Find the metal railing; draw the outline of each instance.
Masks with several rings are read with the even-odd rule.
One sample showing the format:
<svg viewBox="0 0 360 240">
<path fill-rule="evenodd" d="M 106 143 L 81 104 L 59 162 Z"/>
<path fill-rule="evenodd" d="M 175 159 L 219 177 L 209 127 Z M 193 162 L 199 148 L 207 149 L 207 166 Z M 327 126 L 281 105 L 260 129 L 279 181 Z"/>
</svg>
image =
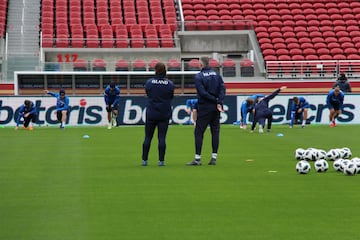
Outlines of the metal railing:
<svg viewBox="0 0 360 240">
<path fill-rule="evenodd" d="M 360 60 L 321 60 L 317 61 L 266 61 L 266 69 L 267 71 L 266 78 L 271 79 L 282 80 L 280 79 L 289 80 L 311 80 L 318 79 L 329 80 L 336 79 L 340 73 L 345 73 L 348 78 L 360 78 Z"/>
</svg>

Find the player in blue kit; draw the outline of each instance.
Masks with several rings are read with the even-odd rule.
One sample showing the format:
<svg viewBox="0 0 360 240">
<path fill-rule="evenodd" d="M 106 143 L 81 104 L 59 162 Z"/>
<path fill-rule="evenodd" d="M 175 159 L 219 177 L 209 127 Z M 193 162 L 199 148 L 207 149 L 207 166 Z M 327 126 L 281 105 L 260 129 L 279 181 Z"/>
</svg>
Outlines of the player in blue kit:
<svg viewBox="0 0 360 240">
<path fill-rule="evenodd" d="M 247 114 L 252 112 L 254 108 L 254 105 L 258 102 L 259 98 L 261 98 L 265 96 L 264 94 L 255 94 L 251 96 L 250 96 L 245 100 L 242 102 L 240 110 L 241 114 L 240 124 L 240 128 L 245 129 L 246 129 L 247 119 Z"/>
<path fill-rule="evenodd" d="M 198 103 L 198 99 L 188 99 L 186 102 L 186 111 L 189 115 L 190 113 L 190 118 L 192 118 L 194 126 L 196 125 L 197 113 Z M 189 123 L 191 123 L 191 120 L 189 120 Z"/>
<path fill-rule="evenodd" d="M 293 102 L 291 107 L 291 111 L 290 128 L 292 128 L 294 124 L 295 123 L 300 119 L 302 118 L 302 128 L 306 127 L 305 126 L 308 115 L 308 111 L 310 106 L 309 103 L 304 97 L 300 96 L 299 97 L 295 97 L 293 98 Z"/>
<path fill-rule="evenodd" d="M 254 109 L 254 120 L 252 124 L 251 131 L 252 132 L 253 132 L 257 123 L 259 123 L 259 133 L 263 133 L 263 130 L 265 126 L 265 122 L 267 119 L 267 131 L 270 132 L 272 123 L 272 117 L 273 115 L 271 110 L 269 107 L 269 101 L 279 94 L 282 90 L 286 89 L 286 86 L 282 86 L 282 87 L 276 90 L 272 93 L 270 95 L 266 96 L 263 98 L 259 99 L 258 103 L 255 104 Z"/>
<path fill-rule="evenodd" d="M 118 107 L 120 96 L 120 91 L 119 87 L 117 87 L 115 82 L 111 82 L 106 88 L 104 94 L 104 99 L 106 106 L 107 115 L 108 121 L 108 129 L 112 129 L 112 126 L 116 126 L 116 120 L 118 113 Z"/>
<path fill-rule="evenodd" d="M 22 104 L 19 110 L 17 119 L 16 126 L 15 130 L 18 130 L 21 118 L 25 119 L 24 120 L 24 129 L 34 130 L 33 129 L 33 123 L 35 123 L 37 119 L 37 110 L 34 103 L 29 100 L 25 100 L 23 106 Z M 30 123 L 30 127 L 29 125 Z"/>
<path fill-rule="evenodd" d="M 69 98 L 66 94 L 64 89 L 60 89 L 59 92 L 60 93 L 51 92 L 47 90 L 45 90 L 45 93 L 50 95 L 54 97 L 56 97 L 57 101 L 56 100 L 56 105 L 57 113 L 56 111 L 57 119 L 60 123 L 60 129 L 64 129 L 66 124 L 67 118 L 67 116 L 70 110 L 69 103 Z"/>
<path fill-rule="evenodd" d="M 146 110 L 145 133 L 145 138 L 142 147 L 142 166 L 148 166 L 148 157 L 152 139 L 154 134 L 156 127 L 158 131 L 158 149 L 159 159 L 158 166 L 165 166 L 166 138 L 169 122 L 171 117 L 172 107 L 172 100 L 174 96 L 174 86 L 173 82 L 166 78 L 166 66 L 160 62 L 155 65 L 155 76 L 147 81 L 145 85 L 145 90 L 147 95 Z"/>
<path fill-rule="evenodd" d="M 209 165 L 216 165 L 217 154 L 219 145 L 220 123 L 220 112 L 223 112 L 223 103 L 225 96 L 226 89 L 222 77 L 209 67 L 209 57 L 200 57 L 200 63 L 201 71 L 195 75 L 195 83 L 197 92 L 198 100 L 197 119 L 194 133 L 195 137 L 195 159 L 186 165 L 197 166 L 201 165 L 201 154 L 204 134 L 209 124 L 212 138 L 212 156 Z"/>
<path fill-rule="evenodd" d="M 330 127 L 335 127 L 336 125 L 336 118 L 341 114 L 343 109 L 344 93 L 341 91 L 339 86 L 336 86 L 334 89 L 330 90 L 330 91 L 327 96 L 326 101 L 329 111 L 330 111 L 329 116 L 330 123 Z"/>
</svg>

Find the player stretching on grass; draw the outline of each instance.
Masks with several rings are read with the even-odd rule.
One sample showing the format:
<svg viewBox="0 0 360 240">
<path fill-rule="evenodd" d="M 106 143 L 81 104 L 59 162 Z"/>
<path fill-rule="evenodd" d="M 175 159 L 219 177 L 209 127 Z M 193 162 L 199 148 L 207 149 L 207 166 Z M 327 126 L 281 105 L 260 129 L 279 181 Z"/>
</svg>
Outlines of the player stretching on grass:
<svg viewBox="0 0 360 240">
<path fill-rule="evenodd" d="M 263 133 L 263 130 L 265 126 L 265 120 L 267 120 L 267 131 L 270 132 L 272 123 L 272 117 L 273 115 L 271 110 L 268 105 L 269 105 L 269 101 L 275 97 L 277 95 L 284 89 L 286 89 L 286 86 L 282 86 L 282 87 L 278 89 L 269 95 L 264 97 L 260 99 L 258 103 L 255 104 L 254 109 L 254 120 L 252 124 L 251 131 L 252 132 L 253 132 L 257 123 L 259 123 L 259 133 Z"/>
<path fill-rule="evenodd" d="M 17 122 L 15 130 L 18 130 L 21 118 L 23 117 L 24 119 L 24 129 L 34 130 L 33 129 L 33 123 L 35 123 L 37 118 L 37 111 L 34 103 L 29 100 L 25 100 L 23 105 L 20 107 L 17 119 Z M 30 122 L 31 120 L 31 124 Z"/>
<path fill-rule="evenodd" d="M 106 88 L 104 94 L 104 99 L 106 106 L 107 115 L 108 119 L 108 129 L 112 129 L 112 126 L 116 126 L 116 120 L 118 113 L 118 107 L 120 96 L 120 89 L 116 86 L 115 82 L 111 82 Z"/>
<path fill-rule="evenodd" d="M 309 103 L 304 97 L 300 96 L 301 97 L 294 97 L 291 109 L 291 113 L 290 128 L 293 128 L 294 122 L 296 123 L 302 116 L 302 128 L 306 127 L 305 126 L 308 114 L 308 110 L 310 106 Z"/>
<path fill-rule="evenodd" d="M 252 112 L 256 103 L 257 103 L 259 99 L 265 96 L 264 94 L 257 94 L 250 96 L 245 100 L 242 102 L 240 110 L 241 114 L 240 124 L 240 128 L 245 129 L 246 129 L 247 120 L 247 114 Z"/>
<path fill-rule="evenodd" d="M 330 111 L 329 116 L 330 123 L 330 127 L 335 127 L 336 125 L 336 118 L 342 113 L 344 97 L 344 93 L 341 91 L 339 86 L 336 86 L 334 89 L 330 90 L 330 91 L 327 96 L 326 101 L 329 111 Z"/>
<path fill-rule="evenodd" d="M 56 106 L 57 110 L 56 115 L 57 115 L 57 119 L 60 123 L 60 129 L 64 129 L 66 124 L 67 119 L 67 115 L 70 109 L 69 104 L 69 98 L 67 95 L 66 97 L 65 90 L 60 88 L 59 93 L 51 92 L 47 91 L 49 90 L 45 90 L 45 93 L 57 98 Z"/>
</svg>

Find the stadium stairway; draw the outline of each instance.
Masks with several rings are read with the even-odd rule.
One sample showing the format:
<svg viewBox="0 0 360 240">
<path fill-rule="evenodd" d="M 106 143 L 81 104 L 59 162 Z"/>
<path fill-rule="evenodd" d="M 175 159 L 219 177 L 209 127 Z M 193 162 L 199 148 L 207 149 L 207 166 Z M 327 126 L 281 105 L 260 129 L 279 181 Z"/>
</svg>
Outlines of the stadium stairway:
<svg viewBox="0 0 360 240">
<path fill-rule="evenodd" d="M 7 65 L 7 69 L 6 76 L 7 80 L 13 80 L 14 75 L 14 71 L 35 70 L 39 63 L 39 36 L 37 27 L 39 24 L 40 2 L 37 0 L 29 0 L 25 1 L 9 1 L 7 22 L 8 27 L 7 30 L 8 34 Z"/>
</svg>

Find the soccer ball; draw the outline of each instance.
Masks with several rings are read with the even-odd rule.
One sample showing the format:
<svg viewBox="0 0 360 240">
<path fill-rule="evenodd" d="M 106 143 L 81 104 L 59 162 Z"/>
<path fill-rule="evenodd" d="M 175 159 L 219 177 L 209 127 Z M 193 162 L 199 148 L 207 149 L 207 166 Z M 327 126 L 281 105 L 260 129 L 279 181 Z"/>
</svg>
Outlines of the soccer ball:
<svg viewBox="0 0 360 240">
<path fill-rule="evenodd" d="M 346 159 L 342 159 L 340 166 L 342 172 L 344 172 L 345 169 L 347 165 L 348 165 L 352 162 L 350 160 Z"/>
<path fill-rule="evenodd" d="M 305 151 L 303 155 L 303 159 L 307 161 L 315 161 L 316 159 L 316 157 L 317 153 L 315 149 L 311 148 L 310 148 L 306 150 Z"/>
<path fill-rule="evenodd" d="M 329 166 L 326 160 L 324 159 L 318 159 L 320 160 L 316 160 L 314 164 L 314 167 L 317 172 L 326 172 L 328 170 Z"/>
<path fill-rule="evenodd" d="M 349 163 L 344 166 L 343 173 L 346 175 L 355 175 L 355 174 L 357 170 L 355 164 L 353 162 L 349 161 Z"/>
<path fill-rule="evenodd" d="M 302 161 L 297 162 L 296 167 L 296 171 L 301 174 L 305 174 L 309 173 L 311 168 L 310 164 L 306 161 L 304 160 L 300 160 Z"/>
<path fill-rule="evenodd" d="M 345 147 L 341 149 L 343 153 L 343 158 L 349 159 L 350 157 L 351 159 L 352 154 L 351 150 L 349 148 Z"/>
<path fill-rule="evenodd" d="M 324 150 L 320 149 L 317 151 L 317 159 L 326 159 L 326 154 L 328 153 Z"/>
<path fill-rule="evenodd" d="M 333 162 L 333 167 L 336 171 L 341 172 L 342 172 L 341 163 L 343 159 L 338 159 Z"/>
<path fill-rule="evenodd" d="M 356 169 L 356 173 L 359 174 L 360 172 L 360 158 L 355 157 L 355 159 L 354 157 L 351 161 L 355 164 Z"/>
<path fill-rule="evenodd" d="M 340 154 L 338 150 L 336 149 L 332 149 L 328 151 L 326 155 L 326 159 L 331 161 L 335 161 L 336 159 L 340 158 Z"/>
<path fill-rule="evenodd" d="M 303 155 L 305 151 L 303 148 L 297 148 L 295 151 L 295 159 L 297 160 L 301 160 L 303 159 Z"/>
</svg>

